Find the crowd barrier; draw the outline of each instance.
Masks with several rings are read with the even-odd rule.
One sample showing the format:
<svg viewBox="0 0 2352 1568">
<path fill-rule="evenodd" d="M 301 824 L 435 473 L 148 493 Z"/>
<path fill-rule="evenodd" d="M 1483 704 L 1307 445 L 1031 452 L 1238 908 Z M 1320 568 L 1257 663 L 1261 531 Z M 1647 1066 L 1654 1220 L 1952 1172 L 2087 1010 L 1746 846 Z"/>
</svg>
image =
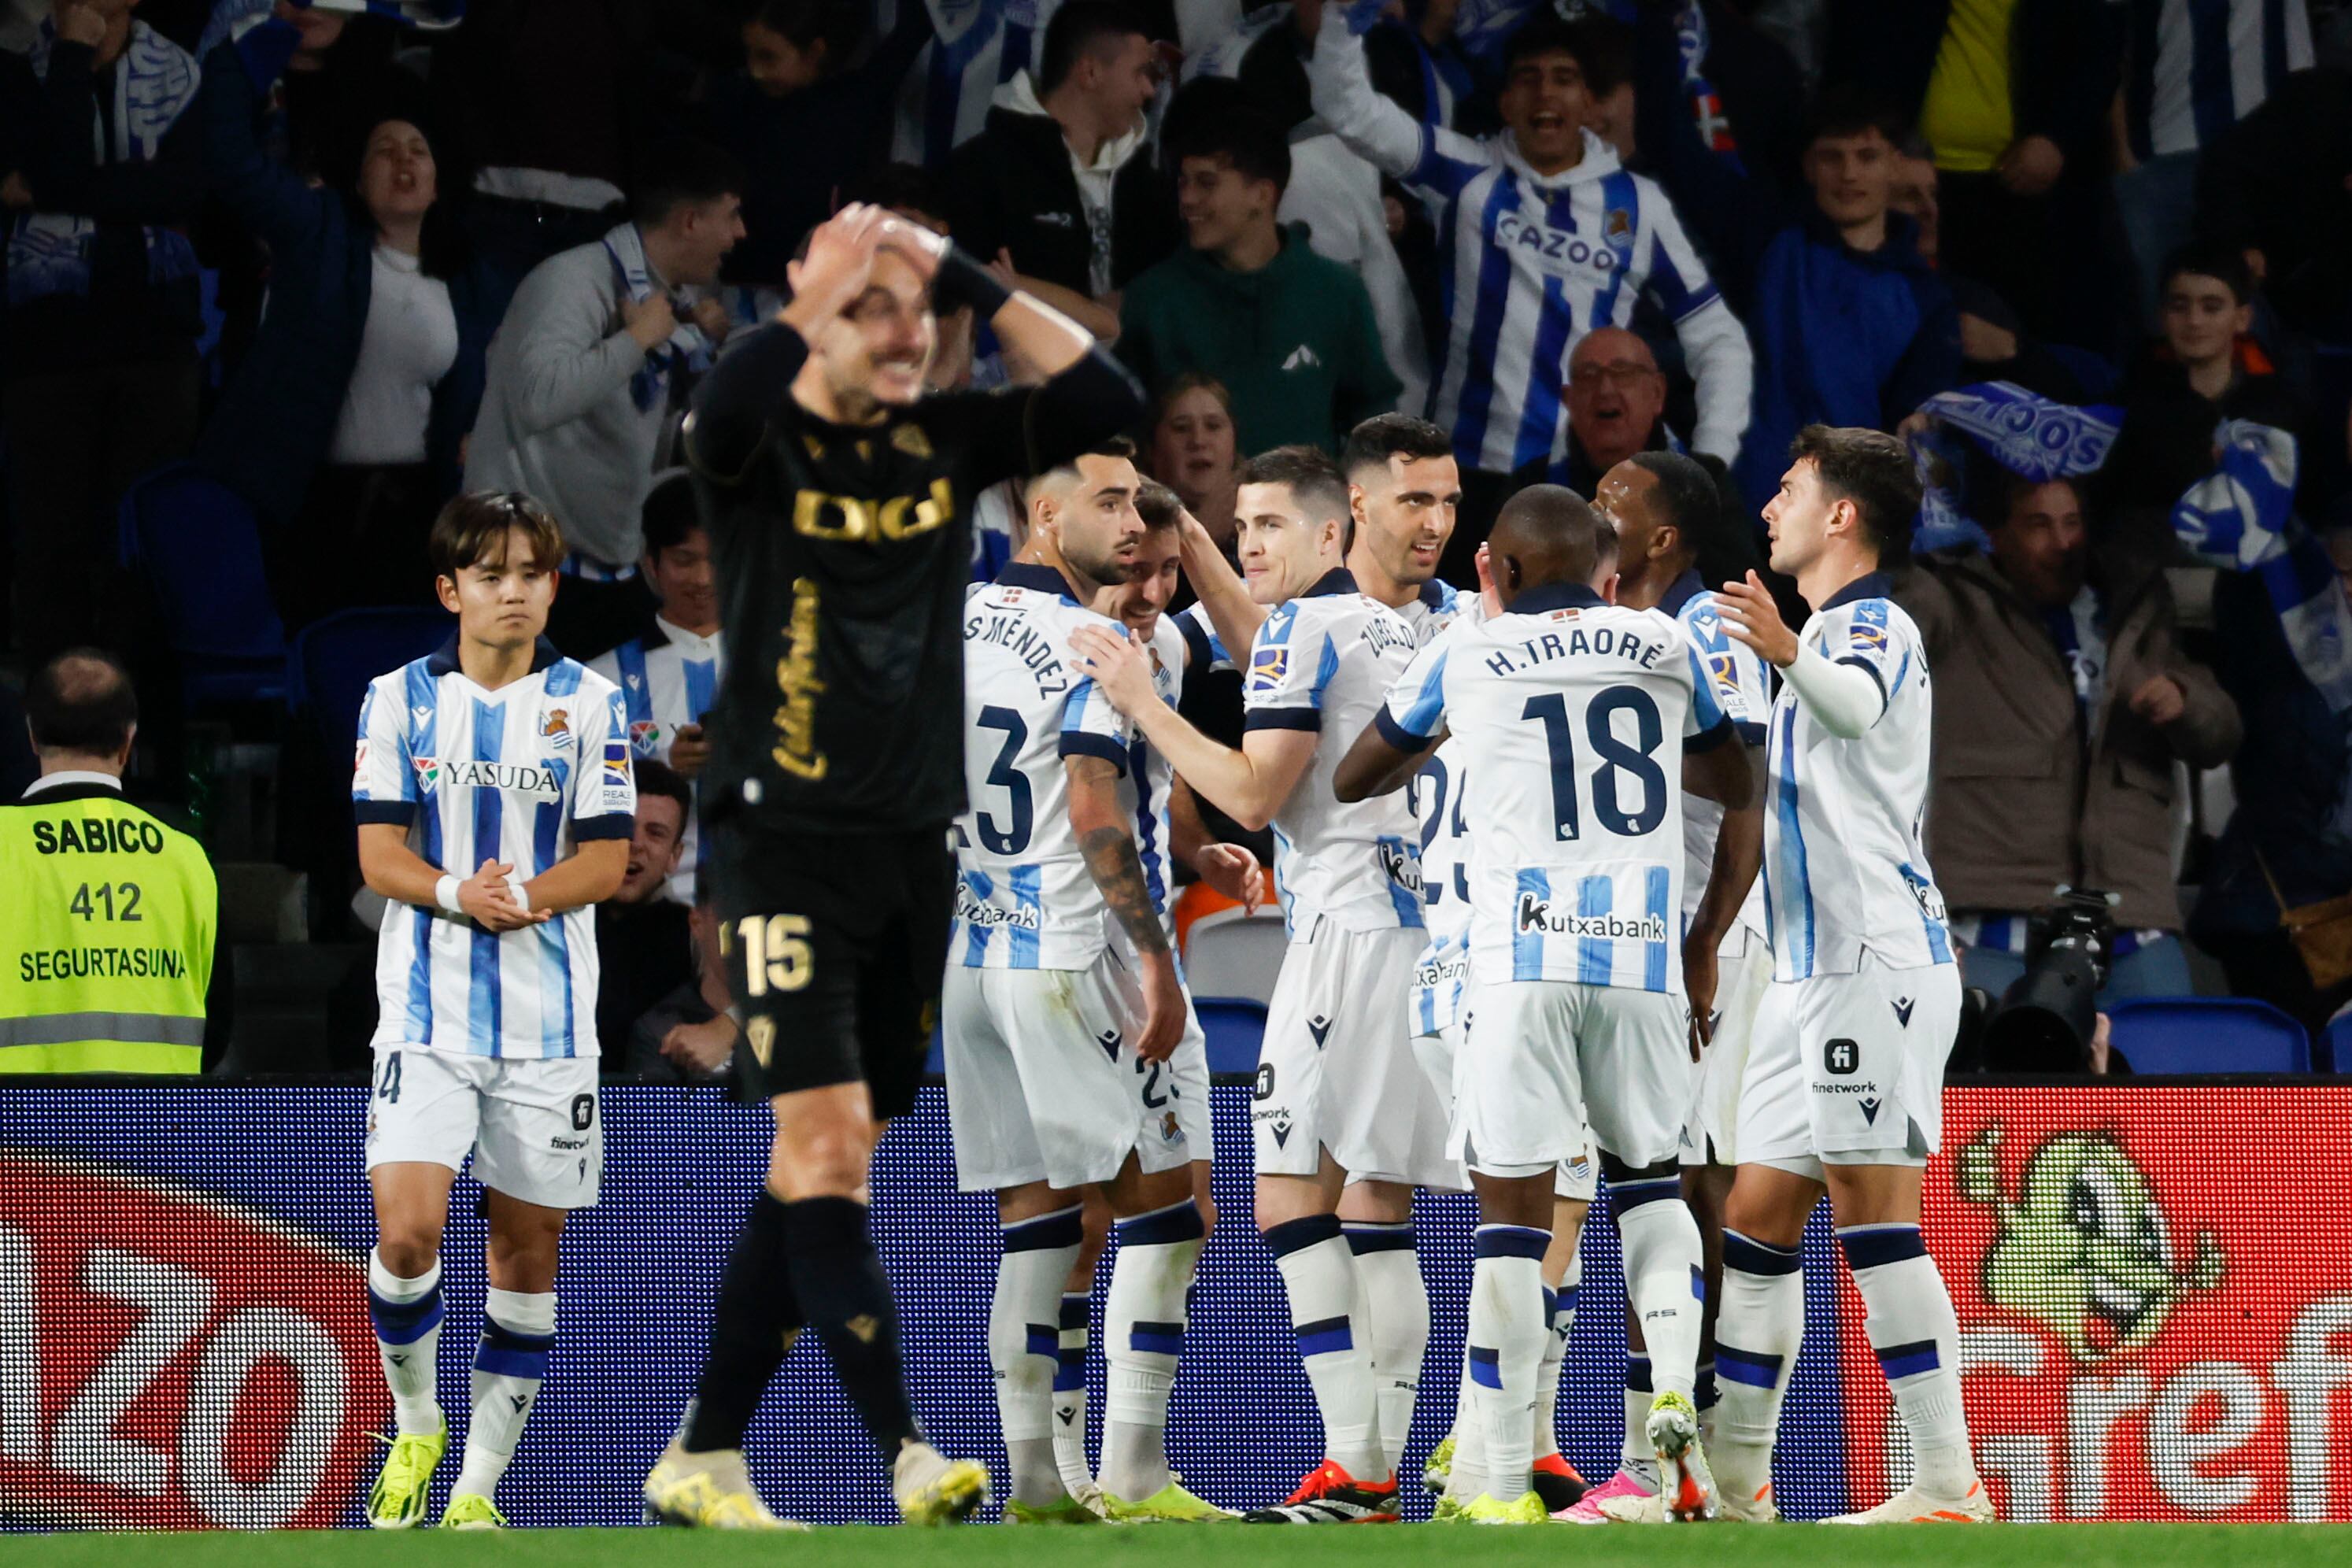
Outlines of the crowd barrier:
<svg viewBox="0 0 2352 1568">
<path fill-rule="evenodd" d="M 2178 1080 L 2129 1086 L 1970 1086 L 1948 1092 L 1945 1152 L 1928 1171 L 1927 1234 L 1958 1304 L 1970 1425 L 1995 1497 L 2010 1519 L 2352 1520 L 2352 1085 Z M 359 1086 L 0 1086 L 0 1521 L 11 1527 L 195 1528 L 353 1525 L 391 1418 L 362 1297 L 372 1222 L 362 1160 L 366 1090 Z M 721 1264 L 767 1160 L 767 1114 L 703 1091 L 614 1084 L 603 1096 L 609 1158 L 603 1202 L 567 1234 L 554 1363 L 499 1500 L 517 1525 L 615 1525 L 638 1520 L 637 1487 L 688 1396 Z M 1170 1436 L 1175 1466 L 1196 1492 L 1231 1506 L 1276 1500 L 1318 1459 L 1316 1422 L 1275 1272 L 1250 1229 L 1244 1083 L 1216 1088 L 1220 1215 L 1196 1287 Z M 934 1087 L 885 1140 L 875 1176 L 876 1230 L 898 1293 L 918 1406 L 940 1447 L 1001 1462 L 983 1339 L 996 1248 L 992 1203 L 954 1193 L 942 1093 Z M 1809 1330 L 1784 1426 L 1778 1496 L 1794 1518 L 1873 1502 L 1906 1461 L 1824 1214 L 1807 1236 Z M 883 1471 L 807 1339 L 772 1391 L 749 1441 L 753 1476 L 778 1510 L 821 1522 L 889 1519 Z M 1559 1412 L 1568 1457 L 1596 1479 L 1613 1468 L 1621 1419 L 1622 1289 L 1613 1228 L 1596 1213 Z M 1451 1419 L 1473 1220 L 1466 1199 L 1423 1199 L 1417 1221 L 1433 1323 L 1408 1475 Z M 477 1188 L 460 1182 L 449 1232 L 442 1402 L 461 1412 L 483 1294 Z M 1428 1507 L 1408 1479 L 1409 1513 Z"/>
</svg>

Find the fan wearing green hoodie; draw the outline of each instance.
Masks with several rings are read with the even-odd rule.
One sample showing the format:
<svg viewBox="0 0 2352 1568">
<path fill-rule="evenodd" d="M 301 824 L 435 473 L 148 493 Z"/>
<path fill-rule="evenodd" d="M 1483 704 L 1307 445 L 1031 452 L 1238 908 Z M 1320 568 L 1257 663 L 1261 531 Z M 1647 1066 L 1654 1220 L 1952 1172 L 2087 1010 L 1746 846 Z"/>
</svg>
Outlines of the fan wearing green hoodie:
<svg viewBox="0 0 2352 1568">
<path fill-rule="evenodd" d="M 1369 294 L 1353 270 L 1312 252 L 1303 226 L 1283 229 L 1275 217 L 1291 167 L 1282 128 L 1255 112 L 1235 112 L 1192 128 L 1177 151 L 1179 211 L 1190 247 L 1134 279 L 1123 296 L 1117 351 L 1149 389 L 1158 390 L 1188 371 L 1211 375 L 1229 389 L 1240 447 L 1244 454 L 1297 443 L 1336 451 L 1344 433 L 1367 417 L 1394 410 L 1402 387 L 1383 356 Z"/>
</svg>

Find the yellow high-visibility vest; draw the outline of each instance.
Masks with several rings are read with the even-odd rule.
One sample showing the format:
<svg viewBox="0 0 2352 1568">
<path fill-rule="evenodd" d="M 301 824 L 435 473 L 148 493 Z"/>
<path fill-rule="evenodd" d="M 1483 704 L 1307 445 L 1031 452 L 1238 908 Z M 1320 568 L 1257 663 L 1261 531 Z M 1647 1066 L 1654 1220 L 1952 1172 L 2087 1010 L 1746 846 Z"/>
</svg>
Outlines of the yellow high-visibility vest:
<svg viewBox="0 0 2352 1568">
<path fill-rule="evenodd" d="M 215 876 L 200 844 L 126 800 L 110 784 L 79 781 L 40 790 L 0 807 L 0 1073 L 196 1073 L 200 1067 L 218 912 Z"/>
</svg>

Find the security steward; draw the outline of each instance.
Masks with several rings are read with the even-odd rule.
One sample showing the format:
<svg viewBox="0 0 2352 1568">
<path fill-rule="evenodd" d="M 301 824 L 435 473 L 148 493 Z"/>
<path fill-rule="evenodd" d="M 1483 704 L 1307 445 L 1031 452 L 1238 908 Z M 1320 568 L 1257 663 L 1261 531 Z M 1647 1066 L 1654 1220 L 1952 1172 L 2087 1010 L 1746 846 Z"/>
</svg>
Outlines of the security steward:
<svg viewBox="0 0 2352 1568">
<path fill-rule="evenodd" d="M 204 1062 L 219 908 L 215 874 L 200 844 L 122 797 L 121 782 L 137 727 L 137 700 L 125 669 L 110 655 L 86 647 L 61 654 L 37 672 L 26 691 L 26 720 L 41 774 L 18 801 L 0 805 L 0 1073 L 198 1073 Z"/>
</svg>

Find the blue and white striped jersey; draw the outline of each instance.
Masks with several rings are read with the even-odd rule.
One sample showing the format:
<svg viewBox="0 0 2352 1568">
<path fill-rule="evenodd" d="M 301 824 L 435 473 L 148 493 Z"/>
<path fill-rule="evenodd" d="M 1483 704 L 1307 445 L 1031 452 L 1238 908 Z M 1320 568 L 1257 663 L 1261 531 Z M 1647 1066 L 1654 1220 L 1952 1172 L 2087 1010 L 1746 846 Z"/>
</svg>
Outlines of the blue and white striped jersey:
<svg viewBox="0 0 2352 1568">
<path fill-rule="evenodd" d="M 1703 588 L 1695 568 L 1671 585 L 1658 607 L 1675 617 L 1694 644 L 1719 705 L 1745 745 L 1764 745 L 1774 689 L 1762 658 L 1724 631 L 1714 591 Z M 1696 912 L 1712 872 L 1715 847 L 1726 809 L 1718 803 L 1694 795 L 1684 800 L 1685 871 L 1682 912 L 1686 919 Z M 1751 886 L 1739 912 L 1738 925 L 1762 938 L 1767 931 L 1760 875 Z"/>
<path fill-rule="evenodd" d="M 699 637 L 656 616 L 649 632 L 589 662 L 589 668 L 620 689 L 633 757 L 667 762 L 677 731 L 683 725 L 698 724 L 713 704 L 724 663 L 723 636 Z M 697 810 L 688 810 L 678 870 L 668 880 L 667 892 L 673 900 L 692 906 L 702 852 Z"/>
<path fill-rule="evenodd" d="M 1377 712 L 1381 733 L 1409 750 L 1445 728 L 1466 778 L 1472 969 L 1481 984 L 1544 980 L 1659 992 L 1680 990 L 1681 764 L 1684 752 L 1729 742 L 1734 734 L 1688 637 L 1666 614 L 1615 606 L 1579 584 L 1527 590 L 1501 616 L 1481 622 L 1462 621 L 1418 654 Z"/>
<path fill-rule="evenodd" d="M 2201 150 L 2261 105 L 2289 73 L 2312 67 L 2314 50 L 2305 0 L 2129 0 L 2132 9 L 2125 95 L 2127 134 L 2137 158 Z"/>
<path fill-rule="evenodd" d="M 1785 680 L 1771 713 L 1763 876 L 1778 982 L 1858 973 L 1864 952 L 1898 969 L 1953 962 L 1945 904 L 1924 851 L 1922 823 L 1930 777 L 1932 698 L 1923 639 L 1911 617 L 1890 597 L 1890 579 L 1872 573 L 1837 593 L 1804 624 L 1800 640 L 1833 662 L 1859 667 L 1870 674 L 1884 695 L 1879 719 L 1860 737 L 1842 740 L 1822 728 Z"/>
<path fill-rule="evenodd" d="M 1155 752 L 1139 731 L 1129 740 L 1128 769 L 1120 785 L 1121 800 L 1132 815 L 1139 859 L 1150 896 L 1172 941 L 1175 881 L 1172 874 L 1170 803 L 1175 773 L 1171 762 Z M 1157 621 L 1150 644 L 1155 683 L 1162 700 L 1172 709 L 1180 701 L 1188 656 L 1186 638 L 1174 617 L 1163 616 Z"/>
<path fill-rule="evenodd" d="M 357 821 L 405 826 L 410 846 L 424 860 L 464 880 L 488 860 L 509 863 L 526 882 L 571 856 L 581 842 L 632 836 L 635 797 L 622 698 L 612 684 L 541 640 L 530 675 L 493 692 L 461 673 L 455 638 L 444 649 L 373 679 L 362 705 L 352 783 Z M 380 1019 L 373 1044 L 515 1059 L 595 1057 L 598 965 L 593 907 L 572 909 L 543 923 L 499 934 L 438 910 L 396 903 L 388 906 L 379 936 L 377 986 Z"/>
<path fill-rule="evenodd" d="M 1432 396 L 1430 418 L 1453 431 L 1455 457 L 1465 467 L 1500 473 L 1550 460 L 1567 447 L 1565 388 L 1571 350 L 1590 330 L 1630 324 L 1637 300 L 1646 294 L 1673 323 L 1697 384 L 1698 417 L 1692 446 L 1730 461 L 1748 422 L 1754 369 L 1746 333 L 1723 300 L 1661 188 L 1620 165 L 1612 148 L 1587 131 L 1580 162 L 1556 175 L 1540 175 L 1519 156 L 1509 134 L 1480 141 L 1422 122 L 1370 88 L 1363 51 L 1339 6 L 1328 7 L 1308 68 L 1317 111 L 1358 153 L 1419 190 L 1436 226 L 1442 291 L 1450 313 L 1444 361 Z"/>
<path fill-rule="evenodd" d="M 1427 945 L 1418 959 L 1409 1008 L 1414 1035 L 1437 1035 L 1458 1021 L 1468 972 L 1469 889 L 1468 868 L 1469 839 L 1465 812 L 1462 748 L 1450 742 L 1439 747 L 1409 784 L 1407 797 L 1418 826 Z M 1461 618 L 1484 619 L 1485 606 L 1480 596 L 1433 580 L 1414 604 L 1399 612 L 1414 626 L 1418 645 L 1424 648 Z"/>
<path fill-rule="evenodd" d="M 899 87 L 891 160 L 935 168 L 943 166 L 953 149 L 982 130 L 995 90 L 1034 64 L 1042 48 L 1044 31 L 1061 0 L 928 0 L 935 31 Z M 928 3 L 924 0 L 883 0 L 877 18 L 879 37 L 896 30 L 898 6 Z"/>
<path fill-rule="evenodd" d="M 966 806 L 955 824 L 960 881 L 952 961 L 967 967 L 1069 970 L 1087 968 L 1105 947 L 1108 917 L 1070 823 L 1064 757 L 1095 755 L 1128 773 L 1135 732 L 1094 682 L 1073 666 L 1069 637 L 1081 626 L 1122 633 L 1118 624 L 1079 605 L 1056 568 L 1015 562 L 967 597 L 963 619 Z"/>
<path fill-rule="evenodd" d="M 1275 607 L 1255 636 L 1244 680 L 1244 728 L 1314 731 L 1321 736 L 1313 760 L 1274 819 L 1277 883 L 1293 940 L 1311 932 L 1318 918 L 1348 931 L 1424 927 L 1416 831 L 1408 803 L 1400 793 L 1350 805 L 1338 802 L 1332 783 L 1339 761 L 1377 710 L 1391 681 L 1403 670 L 1418 645 L 1413 630 L 1395 611 L 1360 592 L 1347 570 L 1335 568 L 1299 596 Z"/>
</svg>

